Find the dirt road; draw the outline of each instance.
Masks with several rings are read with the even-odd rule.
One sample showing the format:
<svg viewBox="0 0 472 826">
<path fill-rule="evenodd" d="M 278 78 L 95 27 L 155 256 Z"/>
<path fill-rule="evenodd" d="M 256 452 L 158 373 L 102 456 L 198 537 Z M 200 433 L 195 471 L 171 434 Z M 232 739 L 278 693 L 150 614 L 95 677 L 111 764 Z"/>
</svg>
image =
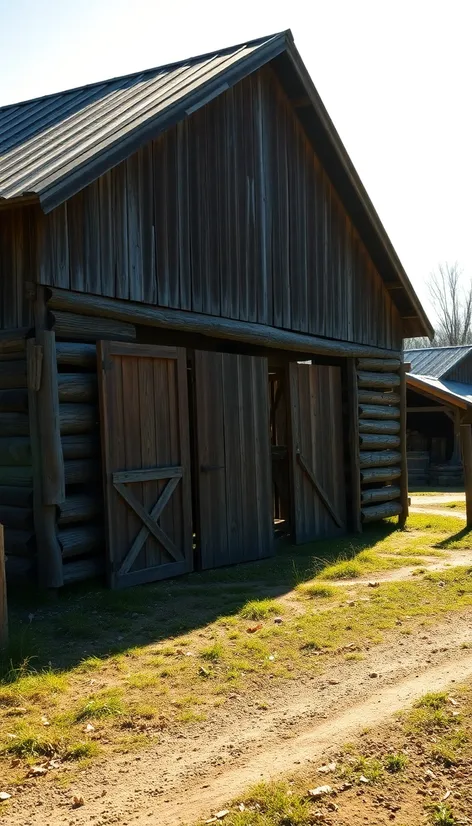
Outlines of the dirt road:
<svg viewBox="0 0 472 826">
<path fill-rule="evenodd" d="M 298 769 L 312 760 L 319 761 L 361 729 L 378 724 L 425 692 L 439 689 L 472 675 L 472 652 L 460 646 L 472 643 L 472 611 L 460 615 L 456 614 L 414 636 L 404 636 L 399 629 L 387 642 L 364 650 L 362 661 L 346 661 L 342 652 L 332 663 L 329 672 L 301 682 L 273 686 L 268 678 L 263 692 L 250 701 L 235 694 L 230 696 L 208 721 L 179 732 L 163 732 L 160 742 L 143 752 L 117 756 L 113 761 L 97 762 L 81 774 L 69 788 L 60 788 L 48 777 L 24 783 L 5 815 L 9 826 L 32 826 L 37 823 L 105 826 L 111 824 L 142 826 L 174 826 L 193 823 L 201 817 L 208 817 L 254 782 Z M 86 805 L 74 810 L 72 806 L 74 794 L 83 796 Z"/>
</svg>

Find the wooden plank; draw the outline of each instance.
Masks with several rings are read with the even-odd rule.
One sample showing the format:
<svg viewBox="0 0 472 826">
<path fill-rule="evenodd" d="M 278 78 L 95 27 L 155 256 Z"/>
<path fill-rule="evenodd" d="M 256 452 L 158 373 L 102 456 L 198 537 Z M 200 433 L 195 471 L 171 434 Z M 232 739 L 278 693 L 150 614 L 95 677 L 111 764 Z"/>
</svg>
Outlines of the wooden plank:
<svg viewBox="0 0 472 826">
<path fill-rule="evenodd" d="M 360 469 L 372 467 L 383 467 L 397 464 L 401 462 L 401 453 L 396 451 L 385 450 L 381 451 L 360 451 Z"/>
<path fill-rule="evenodd" d="M 95 341 L 108 338 L 112 340 L 135 341 L 136 337 L 136 330 L 135 325 L 107 318 L 102 318 L 55 310 L 53 316 L 53 329 L 58 337 L 67 338 L 73 338 L 78 341 Z"/>
<path fill-rule="evenodd" d="M 59 409 L 60 436 L 89 433 L 94 431 L 98 426 L 98 410 L 95 405 L 70 403 L 62 403 L 58 405 Z"/>
<path fill-rule="evenodd" d="M 359 443 L 362 450 L 380 450 L 399 447 L 401 443 L 400 435 L 393 435 L 381 433 L 380 434 L 370 433 L 360 433 L 359 438 Z"/>
<path fill-rule="evenodd" d="M 398 371 L 400 369 L 401 361 L 400 359 L 391 359 L 367 358 L 365 359 L 359 359 L 357 366 L 358 370 L 362 371 L 381 372 L 386 372 L 386 373 Z"/>
<path fill-rule="evenodd" d="M 400 419 L 400 408 L 390 407 L 383 405 L 359 404 L 359 415 L 360 419 Z"/>
<path fill-rule="evenodd" d="M 147 468 L 138 470 L 113 472 L 112 477 L 113 483 L 141 482 L 168 479 L 176 477 L 182 477 L 183 473 L 182 465 L 181 466 L 171 467 Z"/>
<path fill-rule="evenodd" d="M 362 388 L 382 389 L 385 388 L 387 389 L 400 386 L 400 376 L 396 374 L 392 373 L 371 372 L 361 371 L 358 370 L 358 386 Z"/>
<path fill-rule="evenodd" d="M 352 529 L 358 533 L 362 531 L 362 527 L 360 511 L 361 499 L 360 469 L 359 446 L 359 433 L 361 429 L 361 424 L 359 420 L 357 377 L 355 361 L 352 359 L 346 362 L 348 407 L 349 435 L 350 479 L 351 509 L 351 519 Z"/>
<path fill-rule="evenodd" d="M 7 596 L 6 580 L 5 557 L 4 534 L 3 525 L 0 524 L 0 651 L 6 649 L 8 644 L 8 619 Z"/>
<path fill-rule="evenodd" d="M 71 342 L 56 342 L 56 353 L 58 365 L 63 365 L 91 369 L 96 369 L 96 345 L 92 344 Z"/>
<path fill-rule="evenodd" d="M 384 466 L 386 467 L 377 467 L 361 468 L 360 474 L 361 474 L 361 483 L 368 483 L 384 481 L 390 481 L 397 479 L 401 476 L 401 471 L 400 467 Z"/>
<path fill-rule="evenodd" d="M 363 523 L 371 522 L 398 515 L 401 516 L 402 512 L 402 505 L 398 502 L 386 502 L 381 504 L 377 504 L 370 507 L 363 507 L 361 511 Z"/>
<path fill-rule="evenodd" d="M 309 479 L 313 487 L 327 509 L 336 525 L 341 528 L 345 526 L 333 507 L 328 497 L 316 478 L 311 468 L 307 464 L 302 454 L 297 452 L 297 460 L 306 475 Z"/>
<path fill-rule="evenodd" d="M 396 499 L 400 499 L 401 495 L 401 491 L 399 486 L 390 485 L 386 485 L 380 488 L 362 490 L 362 505 L 377 502 L 384 502 Z"/>
<path fill-rule="evenodd" d="M 461 424 L 460 429 L 462 456 L 464 471 L 465 494 L 466 500 L 466 513 L 467 527 L 472 528 L 472 433 L 470 424 Z"/>
<path fill-rule="evenodd" d="M 97 398 L 97 378 L 95 373 L 58 373 L 58 390 L 60 402 L 75 403 L 80 403 L 95 402 Z"/>
<path fill-rule="evenodd" d="M 401 495 L 401 511 L 398 522 L 401 527 L 405 525 L 409 512 L 408 479 L 407 444 L 407 387 L 406 378 L 407 372 L 405 364 L 401 364 L 400 375 L 401 380 L 400 389 L 400 432 L 401 444 L 400 448 L 401 454 L 401 477 L 400 481 Z"/>
<path fill-rule="evenodd" d="M 360 419 L 358 428 L 360 434 L 365 434 L 369 433 L 378 434 L 392 434 L 394 435 L 400 433 L 401 426 L 399 421 L 391 421 L 378 419 Z"/>
<path fill-rule="evenodd" d="M 400 396 L 398 393 L 359 389 L 358 394 L 359 403 L 369 405 L 398 405 L 400 401 Z"/>
</svg>

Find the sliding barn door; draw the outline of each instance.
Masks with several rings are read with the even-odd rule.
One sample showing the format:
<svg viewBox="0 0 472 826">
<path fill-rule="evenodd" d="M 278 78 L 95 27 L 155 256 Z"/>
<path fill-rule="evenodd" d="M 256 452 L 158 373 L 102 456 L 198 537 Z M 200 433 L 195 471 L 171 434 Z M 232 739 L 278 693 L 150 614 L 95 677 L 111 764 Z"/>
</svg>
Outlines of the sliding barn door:
<svg viewBox="0 0 472 826">
<path fill-rule="evenodd" d="M 198 483 L 199 533 L 202 568 L 208 568 L 266 557 L 273 553 L 273 529 L 268 386 L 268 364 L 265 358 L 195 351 L 195 372 L 196 442 Z"/>
<path fill-rule="evenodd" d="M 179 348 L 141 345 L 103 341 L 98 343 L 98 357 L 103 459 L 104 463 L 109 581 L 112 587 L 123 587 L 170 577 L 190 571 L 193 567 L 186 352 Z"/>
<path fill-rule="evenodd" d="M 325 537 L 339 535 L 345 531 L 346 513 L 346 498 L 344 464 L 341 380 L 341 368 L 335 367 L 290 363 L 290 398 L 292 441 L 294 532 L 296 542 L 301 543 Z"/>
</svg>

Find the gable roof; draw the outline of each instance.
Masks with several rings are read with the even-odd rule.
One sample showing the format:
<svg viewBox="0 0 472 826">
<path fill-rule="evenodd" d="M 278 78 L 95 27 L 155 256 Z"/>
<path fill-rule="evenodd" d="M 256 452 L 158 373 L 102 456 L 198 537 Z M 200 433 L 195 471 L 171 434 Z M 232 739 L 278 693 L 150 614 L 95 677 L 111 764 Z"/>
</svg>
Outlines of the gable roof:
<svg viewBox="0 0 472 826">
<path fill-rule="evenodd" d="M 406 377 L 407 386 L 412 390 L 422 392 L 427 396 L 440 400 L 464 410 L 472 407 L 472 385 L 454 381 L 443 380 L 429 376 L 411 374 L 407 372 Z"/>
<path fill-rule="evenodd" d="M 445 376 L 452 369 L 456 366 L 472 352 L 472 345 L 465 345 L 461 346 L 453 346 L 411 349 L 404 351 L 404 361 L 411 363 L 411 373 L 423 376 L 427 376 L 439 379 Z"/>
<path fill-rule="evenodd" d="M 127 157 L 149 140 L 206 104 L 237 82 L 270 62 L 287 93 L 297 107 L 297 114 L 380 273 L 402 318 L 405 336 L 433 336 L 433 329 L 383 226 L 296 49 L 291 32 L 287 31 L 169 65 L 0 108 L 0 202 L 38 201 L 45 212 L 50 211 Z"/>
</svg>

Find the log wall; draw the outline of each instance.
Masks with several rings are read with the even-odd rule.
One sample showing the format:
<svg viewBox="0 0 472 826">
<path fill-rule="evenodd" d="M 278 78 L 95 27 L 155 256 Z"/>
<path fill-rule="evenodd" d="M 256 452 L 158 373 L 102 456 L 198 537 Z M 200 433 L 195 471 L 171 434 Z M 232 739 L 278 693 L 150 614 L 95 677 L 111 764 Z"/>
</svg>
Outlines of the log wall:
<svg viewBox="0 0 472 826">
<path fill-rule="evenodd" d="M 408 512 L 408 485 L 406 464 L 404 460 L 406 434 L 402 413 L 404 390 L 404 366 L 397 359 L 357 359 L 355 368 L 357 385 L 351 393 L 356 398 L 357 410 L 351 413 L 358 416 L 355 431 L 355 465 L 359 468 L 360 484 L 360 516 L 362 524 L 397 515 L 403 523 Z"/>
<path fill-rule="evenodd" d="M 25 340 L 19 331 L 12 331 L 10 353 L 0 355 L 0 524 L 4 525 L 5 552 L 7 559 L 7 571 L 33 572 L 35 560 L 36 546 L 33 518 L 33 478 L 32 457 L 28 415 L 28 397 Z M 15 332 L 19 337 L 15 339 Z"/>
<path fill-rule="evenodd" d="M 39 212 L 40 283 L 71 290 L 259 324 L 400 351 L 403 333 L 400 315 L 384 282 L 318 158 L 292 106 L 270 66 L 245 79 L 157 138 L 46 216 Z M 71 318 L 61 320 L 56 334 L 70 336 Z M 62 331 L 61 324 L 69 325 L 69 333 Z"/>
</svg>

